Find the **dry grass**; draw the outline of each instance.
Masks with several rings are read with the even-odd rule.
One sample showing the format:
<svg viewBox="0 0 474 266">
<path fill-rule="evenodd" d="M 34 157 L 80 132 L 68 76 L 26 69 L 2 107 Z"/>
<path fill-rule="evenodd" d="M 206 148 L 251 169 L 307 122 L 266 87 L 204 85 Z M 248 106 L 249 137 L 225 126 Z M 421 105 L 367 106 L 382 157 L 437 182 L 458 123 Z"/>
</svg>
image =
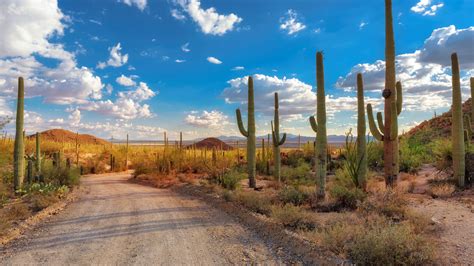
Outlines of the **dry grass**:
<svg viewBox="0 0 474 266">
<path fill-rule="evenodd" d="M 450 183 L 441 183 L 437 184 L 433 184 L 430 186 L 429 193 L 433 198 L 446 198 L 450 197 L 454 193 L 456 189 L 455 185 L 454 185 Z"/>
<path fill-rule="evenodd" d="M 4 235 L 7 230 L 10 229 L 13 223 L 28 218 L 31 214 L 31 212 L 27 204 L 26 204 L 22 202 L 18 202 L 7 206 L 1 209 L 0 210 L 0 236 Z"/>
</svg>

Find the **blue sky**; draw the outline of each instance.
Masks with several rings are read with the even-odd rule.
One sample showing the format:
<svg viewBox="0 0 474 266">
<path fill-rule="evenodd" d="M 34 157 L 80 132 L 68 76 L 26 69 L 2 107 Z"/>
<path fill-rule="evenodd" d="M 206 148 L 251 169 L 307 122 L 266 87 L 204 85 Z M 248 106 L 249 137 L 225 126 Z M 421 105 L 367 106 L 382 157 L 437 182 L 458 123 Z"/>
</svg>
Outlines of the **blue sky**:
<svg viewBox="0 0 474 266">
<path fill-rule="evenodd" d="M 246 89 L 246 76 L 255 75 L 258 134 L 268 133 L 273 107 L 273 91 L 280 91 L 283 131 L 295 134 L 312 135 L 307 119 L 315 110 L 315 51 L 323 50 L 325 57 L 326 89 L 329 118 L 329 134 L 342 134 L 355 124 L 355 95 L 353 86 L 356 72 L 364 73 L 366 85 L 366 101 L 374 103 L 380 109 L 383 74 L 384 60 L 384 1 L 315 0 L 297 1 L 281 0 L 271 1 L 230 0 L 226 1 L 204 0 L 152 0 L 63 1 L 7 0 L 0 3 L 1 35 L 6 37 L 0 47 L 0 116 L 14 116 L 16 77 L 21 75 L 26 77 L 26 128 L 28 132 L 59 127 L 106 137 L 123 137 L 127 132 L 135 139 L 158 139 L 166 129 L 172 137 L 183 131 L 186 138 L 225 135 L 238 135 L 234 113 L 237 106 L 245 109 Z M 404 111 L 399 119 L 404 130 L 432 116 L 435 110 L 440 113 L 448 109 L 450 102 L 450 54 L 455 51 L 459 54 L 463 76 L 464 101 L 468 99 L 468 77 L 474 73 L 474 29 L 473 24 L 474 2 L 466 0 L 409 0 L 394 2 L 393 10 L 396 39 L 398 77 L 404 85 L 405 100 Z M 6 128 L 12 130 L 12 124 Z"/>
</svg>

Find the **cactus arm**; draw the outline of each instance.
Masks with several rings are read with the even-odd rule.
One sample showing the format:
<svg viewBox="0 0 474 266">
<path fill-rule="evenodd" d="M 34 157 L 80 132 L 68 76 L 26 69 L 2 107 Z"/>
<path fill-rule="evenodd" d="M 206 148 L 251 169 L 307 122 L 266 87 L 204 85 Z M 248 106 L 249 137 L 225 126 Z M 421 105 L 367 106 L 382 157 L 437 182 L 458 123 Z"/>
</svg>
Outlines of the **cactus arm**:
<svg viewBox="0 0 474 266">
<path fill-rule="evenodd" d="M 396 84 L 396 91 L 397 95 L 396 100 L 396 105 L 397 115 L 401 115 L 400 114 L 402 110 L 403 99 L 402 90 L 402 86 L 400 81 L 399 80 Z"/>
<path fill-rule="evenodd" d="M 274 128 L 273 125 L 273 121 L 271 121 L 271 128 L 272 136 L 273 146 L 276 147 L 278 146 L 278 142 L 276 137 L 275 134 Z"/>
<path fill-rule="evenodd" d="M 241 112 L 240 109 L 236 109 L 236 113 L 238 125 L 239 130 L 243 136 L 248 137 L 249 135 L 248 131 L 245 130 L 242 120 Z"/>
<path fill-rule="evenodd" d="M 282 138 L 278 144 L 280 146 L 284 144 L 286 140 L 287 134 L 285 133 L 284 132 Z"/>
<path fill-rule="evenodd" d="M 372 108 L 371 104 L 367 104 L 367 113 L 369 125 L 369 128 L 371 132 L 375 139 L 376 139 L 379 141 L 383 141 L 384 139 L 384 137 L 377 127 L 374 120 Z"/>
<path fill-rule="evenodd" d="M 378 127 L 380 132 L 384 132 L 384 124 L 383 117 L 381 112 L 377 112 L 377 121 Z"/>
<path fill-rule="evenodd" d="M 466 114 L 464 117 L 464 128 L 467 132 L 469 137 L 468 139 L 469 141 L 472 136 L 473 132 L 471 125 L 470 118 L 467 114 Z"/>
<path fill-rule="evenodd" d="M 396 121 L 398 115 L 397 112 L 391 112 L 392 125 L 390 134 L 390 138 L 392 141 L 397 139 L 398 137 L 398 123 L 394 122 L 395 121 Z M 392 110 L 397 110 L 394 108 L 397 108 L 397 102 L 392 102 Z"/>
<path fill-rule="evenodd" d="M 317 125 L 316 120 L 314 116 L 310 116 L 309 119 L 309 120 L 311 127 L 316 134 L 317 132 Z"/>
</svg>

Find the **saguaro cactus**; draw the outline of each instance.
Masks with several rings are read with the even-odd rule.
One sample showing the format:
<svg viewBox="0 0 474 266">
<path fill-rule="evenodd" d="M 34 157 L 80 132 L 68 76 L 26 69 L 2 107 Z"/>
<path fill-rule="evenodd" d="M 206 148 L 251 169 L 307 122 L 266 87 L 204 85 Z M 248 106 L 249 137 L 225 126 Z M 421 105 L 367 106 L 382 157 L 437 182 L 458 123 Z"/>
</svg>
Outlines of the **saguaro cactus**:
<svg viewBox="0 0 474 266">
<path fill-rule="evenodd" d="M 126 152 L 125 157 L 125 170 L 128 170 L 128 164 L 129 160 L 128 160 L 129 144 L 129 136 L 127 133 L 126 138 L 126 150 L 125 154 Z"/>
<path fill-rule="evenodd" d="M 367 160 L 366 137 L 366 131 L 365 110 L 362 74 L 357 74 L 357 101 L 358 109 L 357 132 L 357 170 L 357 174 L 358 186 L 365 189 L 366 185 L 367 167 Z"/>
<path fill-rule="evenodd" d="M 453 165 L 454 177 L 457 181 L 459 187 L 464 187 L 465 183 L 465 157 L 464 134 L 463 122 L 462 103 L 459 66 L 457 54 L 453 53 L 451 56 L 452 66 L 452 87 L 453 91 L 452 100 L 452 145 Z"/>
<path fill-rule="evenodd" d="M 14 147 L 14 188 L 19 189 L 23 183 L 25 167 L 25 152 L 23 132 L 24 118 L 24 81 L 22 77 L 19 77 L 18 82 L 18 93 L 17 104 L 16 125 L 16 129 Z"/>
<path fill-rule="evenodd" d="M 247 138 L 247 162 L 249 183 L 249 187 L 256 188 L 256 179 L 255 181 L 256 173 L 256 146 L 255 125 L 254 102 L 254 95 L 253 80 L 251 76 L 249 76 L 248 81 L 248 132 L 244 127 L 243 123 L 240 109 L 236 109 L 236 113 L 239 130 L 243 136 Z"/>
<path fill-rule="evenodd" d="M 35 165 L 35 169 L 37 173 L 38 176 L 41 175 L 41 160 L 42 158 L 41 154 L 40 139 L 40 135 L 37 131 L 36 134 L 36 154 Z"/>
<path fill-rule="evenodd" d="M 369 127 L 372 134 L 377 140 L 384 142 L 384 170 L 386 185 L 390 187 L 394 185 L 398 176 L 399 168 L 398 133 L 398 116 L 401 112 L 402 108 L 402 87 L 400 82 L 396 82 L 395 65 L 395 46 L 393 29 L 392 6 L 391 0 L 385 0 L 386 24 L 385 23 L 386 38 L 385 57 L 386 61 L 385 88 L 382 94 L 385 100 L 384 111 L 385 118 L 382 120 L 382 113 L 377 113 L 378 129 L 375 123 L 371 105 L 367 104 L 367 112 L 369 123 Z"/>
<path fill-rule="evenodd" d="M 279 93 L 275 92 L 275 99 L 274 122 L 272 120 L 271 124 L 272 136 L 273 140 L 274 152 L 274 172 L 273 174 L 276 180 L 277 179 L 279 183 L 281 181 L 280 172 L 281 163 L 280 154 L 280 146 L 284 144 L 286 140 L 286 134 L 285 132 L 280 140 L 279 123 L 279 107 L 278 94 Z"/>
<path fill-rule="evenodd" d="M 317 95 L 317 99 L 316 120 L 314 116 L 309 117 L 310 124 L 314 132 L 316 132 L 315 166 L 316 177 L 319 182 L 319 189 L 316 195 L 320 198 L 325 198 L 325 191 L 327 168 L 327 141 L 326 118 L 325 92 L 324 85 L 324 79 L 323 56 L 322 52 L 317 52 L 316 59 L 316 65 Z"/>
</svg>

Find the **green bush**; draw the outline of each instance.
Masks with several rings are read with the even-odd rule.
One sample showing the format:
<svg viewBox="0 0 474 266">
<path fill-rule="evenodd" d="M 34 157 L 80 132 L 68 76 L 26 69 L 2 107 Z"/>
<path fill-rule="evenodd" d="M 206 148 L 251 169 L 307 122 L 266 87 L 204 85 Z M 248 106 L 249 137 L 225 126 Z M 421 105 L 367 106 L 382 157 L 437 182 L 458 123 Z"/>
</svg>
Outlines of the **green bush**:
<svg viewBox="0 0 474 266">
<path fill-rule="evenodd" d="M 366 193 L 362 190 L 356 187 L 350 175 L 343 169 L 338 169 L 336 173 L 335 179 L 329 189 L 329 194 L 336 202 L 336 206 L 339 208 L 356 209 L 359 202 L 362 202 L 366 197 Z"/>
<path fill-rule="evenodd" d="M 280 201 L 284 203 L 285 204 L 292 204 L 296 206 L 299 206 L 303 204 L 308 200 L 310 196 L 309 194 L 299 190 L 293 186 L 285 186 L 281 191 L 280 189 L 278 196 Z"/>
<path fill-rule="evenodd" d="M 374 140 L 367 143 L 367 159 L 368 167 L 373 170 L 378 170 L 382 169 L 383 165 L 383 142 Z"/>
<path fill-rule="evenodd" d="M 407 208 L 408 202 L 401 191 L 393 189 L 388 189 L 387 191 L 381 192 L 375 192 L 363 202 L 359 206 L 359 210 L 365 213 L 375 213 L 389 218 L 395 221 L 399 221 L 404 219 L 407 213 Z"/>
<path fill-rule="evenodd" d="M 432 144 L 432 149 L 434 154 L 435 160 L 435 164 L 438 169 L 443 171 L 448 170 L 452 168 L 452 145 L 450 140 L 448 139 L 437 139 L 439 140 L 435 140 Z"/>
<path fill-rule="evenodd" d="M 239 185 L 241 180 L 246 178 L 246 174 L 240 172 L 236 170 L 231 170 L 222 175 L 220 179 L 219 180 L 219 184 L 224 188 L 231 190 L 235 190 Z"/>
<path fill-rule="evenodd" d="M 79 184 L 80 174 L 79 169 L 75 168 L 69 168 L 63 167 L 57 168 L 50 165 L 46 165 L 43 168 L 42 175 L 45 183 L 49 183 L 55 185 L 72 187 Z"/>
<path fill-rule="evenodd" d="M 257 192 L 238 192 L 235 196 L 235 200 L 246 208 L 253 212 L 260 213 L 260 214 L 269 215 L 271 212 L 270 205 L 271 207 L 271 200 L 268 196 L 262 195 L 257 194 Z"/>
<path fill-rule="evenodd" d="M 429 265 L 433 263 L 433 250 L 428 241 L 421 236 L 415 234 L 410 226 L 405 224 L 392 225 L 378 224 L 373 227 L 357 235 L 349 246 L 349 255 L 353 263 L 360 265 Z"/>
<path fill-rule="evenodd" d="M 300 207 L 293 206 L 293 205 L 288 204 L 283 206 L 271 206 L 271 217 L 277 221 L 285 226 L 293 229 L 306 230 L 313 230 L 316 226 L 315 222 L 311 220 L 309 215 Z"/>
<path fill-rule="evenodd" d="M 310 164 L 307 163 L 301 160 L 300 159 L 300 164 L 296 167 L 295 168 L 287 166 L 282 166 L 281 169 L 281 178 L 283 182 L 287 182 L 287 183 L 295 185 L 302 184 L 313 184 L 315 183 L 314 178 L 310 175 L 311 168 Z"/>
<path fill-rule="evenodd" d="M 413 141 L 408 141 L 402 138 L 399 143 L 399 149 L 400 153 L 399 162 L 401 172 L 412 173 L 416 173 L 420 166 L 425 162 L 429 162 L 429 161 L 426 155 L 428 153 L 428 149 L 424 146 L 419 145 Z"/>
</svg>

